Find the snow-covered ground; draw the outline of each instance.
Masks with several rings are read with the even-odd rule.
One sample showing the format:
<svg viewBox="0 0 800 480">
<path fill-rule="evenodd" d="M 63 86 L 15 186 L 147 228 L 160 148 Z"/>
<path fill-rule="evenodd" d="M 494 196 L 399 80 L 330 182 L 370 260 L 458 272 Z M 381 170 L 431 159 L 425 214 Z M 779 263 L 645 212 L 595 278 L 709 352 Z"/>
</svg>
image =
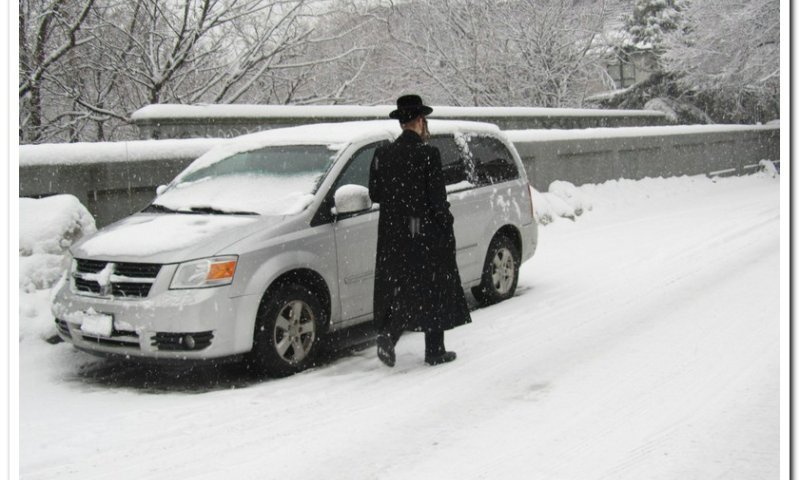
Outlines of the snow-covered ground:
<svg viewBox="0 0 800 480">
<path fill-rule="evenodd" d="M 372 346 L 333 357 L 320 367 L 285 379 L 255 379 L 236 368 L 148 371 L 95 359 L 64 344 L 50 345 L 44 340 L 55 333 L 47 302 L 57 260 L 31 260 L 39 255 L 56 255 L 65 242 L 20 232 L 30 270 L 20 269 L 19 444 L 21 477 L 26 479 L 177 478 L 286 479 L 645 479 L 777 479 L 780 465 L 780 219 L 779 180 L 765 173 L 746 177 L 711 180 L 701 177 L 623 181 L 574 188 L 555 184 L 560 199 L 583 212 L 572 221 L 560 217 L 567 208 L 550 194 L 537 195 L 538 209 L 556 211 L 540 229 L 540 247 L 533 259 L 523 266 L 517 295 L 506 303 L 473 311 L 473 323 L 447 333 L 447 346 L 459 353 L 458 361 L 434 368 L 423 365 L 423 336 L 409 333 L 398 344 L 398 365 L 392 370 L 379 363 Z M 79 214 L 73 221 L 92 231 Z"/>
</svg>

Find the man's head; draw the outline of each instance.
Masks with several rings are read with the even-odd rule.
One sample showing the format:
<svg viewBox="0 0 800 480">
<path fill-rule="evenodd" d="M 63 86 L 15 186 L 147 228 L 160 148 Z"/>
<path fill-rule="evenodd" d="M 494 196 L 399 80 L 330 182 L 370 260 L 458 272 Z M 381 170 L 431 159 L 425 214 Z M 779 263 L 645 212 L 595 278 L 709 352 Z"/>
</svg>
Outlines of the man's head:
<svg viewBox="0 0 800 480">
<path fill-rule="evenodd" d="M 401 123 L 401 128 L 404 130 L 410 130 L 416 133 L 425 140 L 427 141 L 430 135 L 428 129 L 427 119 L 422 114 L 413 119 L 403 123 Z"/>
<path fill-rule="evenodd" d="M 390 113 L 390 118 L 399 120 L 403 129 L 408 129 L 414 131 L 424 138 L 427 136 L 427 120 L 424 118 L 434 110 L 430 107 L 425 105 L 419 95 L 405 95 L 397 98 L 397 109 Z"/>
<path fill-rule="evenodd" d="M 397 100 L 397 109 L 390 113 L 390 118 L 399 120 L 402 125 L 415 119 L 420 116 L 425 116 L 429 115 L 434 111 L 431 107 L 424 105 L 424 104 L 420 96 L 411 94 L 400 96 Z"/>
</svg>

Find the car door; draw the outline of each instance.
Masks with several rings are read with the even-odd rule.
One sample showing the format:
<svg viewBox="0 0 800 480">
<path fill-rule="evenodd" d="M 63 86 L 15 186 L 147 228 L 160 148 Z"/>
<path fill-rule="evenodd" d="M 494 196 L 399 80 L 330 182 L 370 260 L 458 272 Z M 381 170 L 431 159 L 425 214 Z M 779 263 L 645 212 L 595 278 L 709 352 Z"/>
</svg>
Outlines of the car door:
<svg viewBox="0 0 800 480">
<path fill-rule="evenodd" d="M 376 206 L 372 210 L 334 218 L 334 232 L 337 256 L 339 287 L 342 316 L 342 327 L 370 319 L 372 315 L 372 303 L 374 287 L 374 273 L 377 243 L 378 213 Z M 338 178 L 330 192 L 332 205 L 332 194 L 342 185 L 353 184 L 368 187 L 370 165 L 376 148 L 389 141 L 382 141 L 367 145 L 356 152 Z"/>
<path fill-rule="evenodd" d="M 454 230 L 456 237 L 457 261 L 462 282 L 466 284 L 480 278 L 485 253 L 479 248 L 483 227 L 490 219 L 491 212 L 484 200 L 475 195 L 475 182 L 473 161 L 466 147 L 466 138 L 459 133 L 458 141 L 453 134 L 432 136 L 429 143 L 439 149 L 450 203 L 450 210 L 454 217 Z"/>
<path fill-rule="evenodd" d="M 483 205 L 483 210 L 488 216 L 482 226 L 482 233 L 484 240 L 483 255 L 485 255 L 488 243 L 500 227 L 507 224 L 520 225 L 524 223 L 523 215 L 530 210 L 528 206 L 527 181 L 522 178 L 512 155 L 499 139 L 488 135 L 472 135 L 467 140 L 473 168 L 473 180 L 476 186 L 472 192 L 475 201 Z"/>
</svg>

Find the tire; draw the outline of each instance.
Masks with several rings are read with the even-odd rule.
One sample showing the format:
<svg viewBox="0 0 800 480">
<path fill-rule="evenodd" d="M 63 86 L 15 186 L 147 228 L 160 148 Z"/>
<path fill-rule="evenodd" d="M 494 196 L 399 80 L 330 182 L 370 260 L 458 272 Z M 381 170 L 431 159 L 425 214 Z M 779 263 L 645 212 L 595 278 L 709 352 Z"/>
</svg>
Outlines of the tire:
<svg viewBox="0 0 800 480">
<path fill-rule="evenodd" d="M 250 354 L 250 362 L 255 369 L 270 376 L 281 377 L 293 374 L 312 366 L 319 348 L 322 329 L 325 324 L 324 311 L 317 296 L 308 288 L 298 284 L 287 284 L 273 291 L 268 291 L 260 305 L 255 324 L 253 348 Z"/>
<path fill-rule="evenodd" d="M 520 253 L 512 240 L 505 236 L 499 235 L 494 238 L 490 244 L 485 261 L 480 285 L 472 288 L 472 293 L 481 306 L 488 306 L 510 298 L 514 295 L 518 283 L 520 263 Z"/>
</svg>

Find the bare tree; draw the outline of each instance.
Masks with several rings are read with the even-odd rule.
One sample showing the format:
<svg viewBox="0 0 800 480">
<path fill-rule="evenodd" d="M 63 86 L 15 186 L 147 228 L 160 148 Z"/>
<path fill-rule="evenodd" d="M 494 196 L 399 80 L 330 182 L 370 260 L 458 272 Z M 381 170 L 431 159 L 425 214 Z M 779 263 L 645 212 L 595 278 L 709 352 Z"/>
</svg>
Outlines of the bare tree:
<svg viewBox="0 0 800 480">
<path fill-rule="evenodd" d="M 347 31 L 320 31 L 318 17 L 327 11 L 319 0 L 145 0 L 93 0 L 81 22 L 86 36 L 72 42 L 77 47 L 56 56 L 51 43 L 39 42 L 42 58 L 55 58 L 48 64 L 52 73 L 37 85 L 33 80 L 45 78 L 31 70 L 29 83 L 40 87 L 36 90 L 21 84 L 35 101 L 29 105 L 42 105 L 41 97 L 30 93 L 40 92 L 47 97 L 48 118 L 43 120 L 41 110 L 24 107 L 23 129 L 39 132 L 24 139 L 28 141 L 93 138 L 99 140 L 114 138 L 121 132 L 131 135 L 128 119 L 131 112 L 145 105 L 155 103 L 230 103 L 243 101 L 268 103 L 323 102 L 340 97 L 347 86 L 325 81 L 325 90 L 318 86 L 310 88 L 320 70 L 335 64 L 350 62 L 352 57 L 367 49 L 349 41 Z M 20 53 L 20 64 L 30 65 L 28 50 Z M 33 17 L 26 13 L 19 22 Z"/>
<path fill-rule="evenodd" d="M 312 104 L 358 103 L 364 99 L 358 96 L 352 96 L 352 87 L 364 70 L 373 47 L 364 32 L 374 21 L 368 16 L 362 15 L 356 7 L 345 2 L 339 2 L 332 5 L 316 5 L 314 16 L 304 18 L 304 35 L 282 49 L 259 69 L 258 74 L 250 77 L 251 87 L 236 99 L 254 103 Z"/>
<path fill-rule="evenodd" d="M 386 21 L 395 50 L 393 55 L 401 60 L 408 73 L 427 78 L 426 85 L 440 100 L 452 105 L 529 105 L 554 107 L 580 105 L 587 76 L 599 68 L 599 58 L 590 54 L 592 45 L 603 26 L 603 4 L 576 5 L 572 0 L 427 0 L 395 5 Z"/>
<path fill-rule="evenodd" d="M 19 17 L 19 97 L 22 105 L 21 112 L 23 116 L 20 123 L 26 126 L 24 140 L 36 141 L 42 136 L 43 112 L 43 93 L 44 83 L 51 77 L 57 76 L 60 61 L 72 50 L 89 41 L 90 37 L 82 35 L 81 29 L 96 0 L 85 0 L 78 2 L 63 0 L 20 0 Z"/>
<path fill-rule="evenodd" d="M 455 105 L 482 105 L 493 101 L 486 95 L 491 93 L 484 70 L 491 67 L 491 58 L 496 58 L 497 43 L 488 38 L 494 30 L 492 10 L 501 2 L 494 0 L 446 0 L 430 1 L 426 0 L 393 5 L 384 20 L 391 40 L 392 49 L 391 56 L 403 71 L 395 74 L 402 79 L 409 79 L 408 83 L 419 85 L 433 97 L 445 103 Z"/>
<path fill-rule="evenodd" d="M 514 4 L 505 4 L 507 9 L 503 15 L 503 41 L 507 48 L 506 62 L 510 66 L 502 77 L 514 82 L 509 86 L 510 100 L 517 104 L 550 107 L 581 106 L 590 78 L 606 75 L 596 44 L 602 36 L 605 20 L 605 5 L 603 1 L 584 5 L 575 5 L 573 1 L 559 0 L 524 0 Z"/>
<path fill-rule="evenodd" d="M 252 84 L 252 77 L 262 74 L 284 52 L 303 42 L 310 32 L 299 23 L 308 0 L 187 0 L 171 3 L 155 0 L 137 0 L 120 4 L 120 8 L 127 10 L 122 16 L 129 19 L 125 25 L 109 23 L 106 27 L 112 40 L 96 70 L 100 70 L 107 65 L 115 66 L 113 74 L 130 84 L 138 104 L 171 102 L 189 103 L 202 100 L 227 103 L 238 99 Z"/>
</svg>

